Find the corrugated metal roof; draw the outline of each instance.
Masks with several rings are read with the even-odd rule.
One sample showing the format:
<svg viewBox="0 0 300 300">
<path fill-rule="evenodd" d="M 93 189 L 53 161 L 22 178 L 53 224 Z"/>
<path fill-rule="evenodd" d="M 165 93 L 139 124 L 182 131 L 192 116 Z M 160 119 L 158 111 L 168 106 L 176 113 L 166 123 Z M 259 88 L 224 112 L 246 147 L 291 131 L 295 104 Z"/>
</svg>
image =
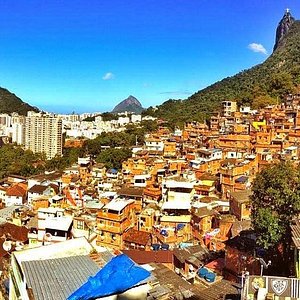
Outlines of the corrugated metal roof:
<svg viewBox="0 0 300 300">
<path fill-rule="evenodd" d="M 13 213 L 15 209 L 29 209 L 25 206 L 21 205 L 11 205 L 11 206 L 1 209 L 0 210 L 0 218 L 2 218 L 6 220 L 6 218 L 8 218 L 12 217 Z"/>
<path fill-rule="evenodd" d="M 29 261 L 24 261 L 22 264 L 24 271 L 27 284 L 29 288 L 32 288 L 35 300 L 64 300 L 84 283 L 86 282 L 89 276 L 94 276 L 100 269 L 94 261 L 88 256 L 74 256 L 72 257 L 68 257 L 52 259 Z"/>
</svg>

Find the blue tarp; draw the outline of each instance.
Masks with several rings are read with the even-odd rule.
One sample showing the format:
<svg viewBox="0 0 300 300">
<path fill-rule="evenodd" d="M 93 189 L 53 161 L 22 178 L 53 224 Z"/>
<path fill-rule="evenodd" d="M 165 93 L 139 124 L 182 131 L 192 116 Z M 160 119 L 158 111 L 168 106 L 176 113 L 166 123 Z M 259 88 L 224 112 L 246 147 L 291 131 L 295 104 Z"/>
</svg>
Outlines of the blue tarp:
<svg viewBox="0 0 300 300">
<path fill-rule="evenodd" d="M 150 276 L 151 274 L 150 272 L 135 264 L 130 258 L 123 254 L 115 257 L 102 268 L 94 277 L 90 277 L 87 282 L 83 284 L 80 288 L 67 298 L 67 300 L 91 300 L 115 294 L 121 293 L 129 289 Z"/>
<path fill-rule="evenodd" d="M 241 176 L 234 181 L 237 183 L 243 183 L 247 182 L 248 178 L 249 177 L 242 175 L 244 176 Z"/>
<path fill-rule="evenodd" d="M 117 174 L 118 172 L 118 170 L 116 169 L 109 169 L 108 172 L 112 174 Z"/>
<path fill-rule="evenodd" d="M 177 230 L 177 231 L 182 229 L 186 226 L 184 225 L 186 224 L 181 223 L 177 224 L 176 228 Z"/>
<path fill-rule="evenodd" d="M 163 229 L 160 231 L 160 234 L 166 237 L 168 237 L 168 233 L 167 230 Z"/>
</svg>

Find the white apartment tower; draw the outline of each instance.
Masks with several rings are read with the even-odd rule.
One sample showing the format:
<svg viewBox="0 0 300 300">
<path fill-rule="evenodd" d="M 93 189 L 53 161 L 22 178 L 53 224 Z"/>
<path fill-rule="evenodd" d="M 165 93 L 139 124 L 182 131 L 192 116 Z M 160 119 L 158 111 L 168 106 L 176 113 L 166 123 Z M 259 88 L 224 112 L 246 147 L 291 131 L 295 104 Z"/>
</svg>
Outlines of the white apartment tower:
<svg viewBox="0 0 300 300">
<path fill-rule="evenodd" d="M 17 144 L 18 145 L 24 145 L 25 143 L 25 124 L 15 123 L 13 125 L 12 123 L 11 130 L 12 138 L 12 142 Z"/>
<path fill-rule="evenodd" d="M 46 115 L 37 114 L 26 117 L 25 130 L 25 148 L 30 150 L 36 153 L 45 153 L 47 158 L 47 159 L 51 159 L 57 155 L 60 156 L 62 155 L 62 123 L 61 119 L 56 117 Z"/>
<path fill-rule="evenodd" d="M 20 145 L 24 145 L 25 143 L 25 116 L 20 116 L 16 114 L 13 114 L 11 118 L 11 125 L 8 129 L 12 138 L 12 142 L 17 144 Z"/>
<path fill-rule="evenodd" d="M 6 127 L 10 127 L 11 123 L 11 116 L 7 114 L 0 114 L 0 125 L 5 125 Z"/>
</svg>

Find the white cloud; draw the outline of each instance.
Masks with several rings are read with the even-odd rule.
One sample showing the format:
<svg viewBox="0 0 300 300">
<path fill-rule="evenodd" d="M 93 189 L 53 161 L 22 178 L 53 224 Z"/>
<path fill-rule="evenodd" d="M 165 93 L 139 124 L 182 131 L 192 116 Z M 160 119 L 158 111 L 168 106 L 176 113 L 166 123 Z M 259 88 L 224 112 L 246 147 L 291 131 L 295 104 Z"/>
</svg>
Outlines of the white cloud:
<svg viewBox="0 0 300 300">
<path fill-rule="evenodd" d="M 103 74 L 105 75 L 101 78 L 104 80 L 111 80 L 115 78 L 113 77 L 115 77 L 113 73 L 109 72 L 105 73 L 107 74 Z"/>
<path fill-rule="evenodd" d="M 252 43 L 248 45 L 248 48 L 254 52 L 263 53 L 263 54 L 267 54 L 267 50 L 265 48 L 262 44 L 254 43 Z"/>
</svg>

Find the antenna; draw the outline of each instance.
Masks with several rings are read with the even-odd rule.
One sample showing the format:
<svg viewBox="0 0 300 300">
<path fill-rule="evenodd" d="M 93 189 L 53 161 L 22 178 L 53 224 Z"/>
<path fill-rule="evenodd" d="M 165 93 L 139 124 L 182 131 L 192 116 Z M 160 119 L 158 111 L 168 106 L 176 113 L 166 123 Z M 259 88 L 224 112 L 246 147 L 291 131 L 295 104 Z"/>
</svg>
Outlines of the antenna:
<svg viewBox="0 0 300 300">
<path fill-rule="evenodd" d="M 261 265 L 261 272 L 260 276 L 263 276 L 263 271 L 264 267 L 265 269 L 269 269 L 268 268 L 271 264 L 271 263 L 270 259 L 267 264 L 263 258 L 259 258 L 259 261 Z"/>
</svg>

